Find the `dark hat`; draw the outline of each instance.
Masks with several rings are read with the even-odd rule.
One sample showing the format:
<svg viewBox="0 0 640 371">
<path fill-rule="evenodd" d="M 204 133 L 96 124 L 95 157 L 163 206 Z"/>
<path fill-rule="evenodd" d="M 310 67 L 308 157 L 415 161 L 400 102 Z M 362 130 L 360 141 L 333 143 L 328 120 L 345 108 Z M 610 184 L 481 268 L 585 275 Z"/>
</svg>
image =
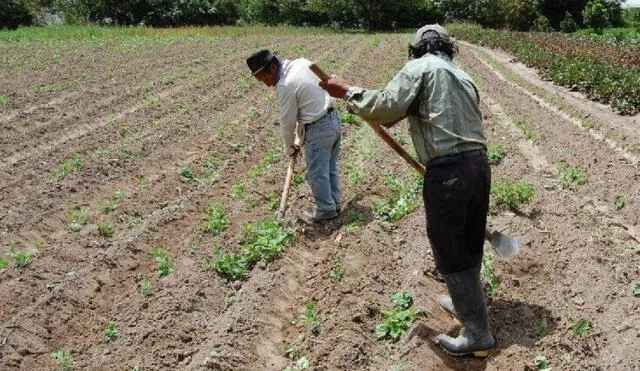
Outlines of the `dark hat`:
<svg viewBox="0 0 640 371">
<path fill-rule="evenodd" d="M 263 69 L 269 65 L 271 61 L 275 58 L 275 53 L 273 53 L 268 50 L 264 49 L 257 52 L 253 54 L 248 58 L 247 58 L 246 62 L 253 75 L 258 74 L 256 73 L 262 72 Z"/>
<path fill-rule="evenodd" d="M 440 37 L 446 39 L 444 40 L 449 40 L 449 36 L 446 30 L 441 25 L 437 24 L 429 24 L 431 25 L 426 25 L 417 30 L 415 34 L 413 42 L 410 44 L 415 47 L 419 44 L 422 40 L 436 37 Z"/>
</svg>

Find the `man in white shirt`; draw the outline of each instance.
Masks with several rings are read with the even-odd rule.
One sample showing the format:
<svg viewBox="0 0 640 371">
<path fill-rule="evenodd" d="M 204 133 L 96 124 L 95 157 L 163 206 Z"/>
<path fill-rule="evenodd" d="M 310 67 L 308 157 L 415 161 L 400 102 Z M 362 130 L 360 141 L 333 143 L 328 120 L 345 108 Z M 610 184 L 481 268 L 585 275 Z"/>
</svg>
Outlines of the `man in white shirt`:
<svg viewBox="0 0 640 371">
<path fill-rule="evenodd" d="M 337 163 L 340 150 L 341 128 L 340 114 L 332 106 L 333 100 L 326 91 L 319 87 L 319 78 L 308 68 L 311 63 L 308 59 L 281 60 L 268 50 L 261 50 L 251 55 L 247 60 L 247 64 L 254 77 L 269 87 L 275 87 L 279 103 L 281 118 L 281 134 L 287 155 L 296 156 L 303 143 L 305 149 L 306 179 L 312 191 L 316 205 L 314 214 L 305 216 L 313 222 L 320 222 L 336 218 L 340 212 L 341 193 L 340 189 Z"/>
</svg>

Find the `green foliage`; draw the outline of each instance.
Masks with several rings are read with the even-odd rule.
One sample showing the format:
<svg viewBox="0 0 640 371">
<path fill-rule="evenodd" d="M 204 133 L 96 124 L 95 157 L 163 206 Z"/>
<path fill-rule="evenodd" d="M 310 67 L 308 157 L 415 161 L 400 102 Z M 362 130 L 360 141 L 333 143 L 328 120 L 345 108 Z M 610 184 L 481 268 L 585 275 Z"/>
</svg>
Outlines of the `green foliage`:
<svg viewBox="0 0 640 371">
<path fill-rule="evenodd" d="M 419 196 L 422 188 L 422 179 L 417 180 L 415 184 L 411 186 L 407 186 L 403 183 L 393 174 L 389 174 L 385 176 L 385 182 L 390 189 L 390 197 L 388 203 L 374 202 L 372 206 L 375 212 L 382 217 L 385 222 L 393 222 L 401 219 L 416 209 L 419 200 Z"/>
<path fill-rule="evenodd" d="M 105 330 L 105 337 L 107 342 L 109 342 L 114 341 L 117 337 L 117 327 L 115 323 L 116 322 L 110 321 L 107 326 Z"/>
<path fill-rule="evenodd" d="M 538 32 L 549 32 L 553 31 L 552 25 L 547 17 L 539 13 L 537 17 L 531 26 L 531 31 Z"/>
<path fill-rule="evenodd" d="M 311 301 L 306 304 L 305 308 L 305 312 L 300 316 L 300 321 L 308 324 L 311 326 L 311 330 L 313 334 L 318 334 L 320 330 L 320 320 L 317 314 L 316 302 Z"/>
<path fill-rule="evenodd" d="M 70 211 L 68 215 L 68 225 L 69 231 L 73 232 L 77 232 L 81 230 L 83 226 L 85 226 L 88 222 L 88 214 L 89 210 L 88 207 L 81 207 Z"/>
<path fill-rule="evenodd" d="M 169 275 L 173 270 L 173 265 L 171 257 L 167 251 L 160 247 L 153 247 L 150 253 L 155 259 L 158 264 L 159 268 L 158 269 L 160 277 L 165 277 Z"/>
<path fill-rule="evenodd" d="M 581 338 L 585 337 L 592 329 L 593 328 L 593 324 L 591 320 L 586 318 L 580 318 L 577 323 L 573 326 L 573 333 L 576 337 Z"/>
<path fill-rule="evenodd" d="M 57 181 L 62 180 L 66 178 L 73 173 L 77 172 L 81 169 L 83 165 L 83 161 L 82 157 L 78 154 L 76 154 L 73 159 L 68 160 L 64 162 L 51 172 L 50 177 L 53 181 Z"/>
<path fill-rule="evenodd" d="M 114 227 L 112 224 L 108 223 L 98 223 L 96 226 L 100 236 L 105 237 L 110 237 L 113 235 L 114 231 Z"/>
<path fill-rule="evenodd" d="M 393 341 L 399 340 L 409 327 L 423 312 L 412 307 L 413 303 L 413 298 L 408 292 L 398 292 L 392 296 L 392 300 L 395 304 L 393 308 L 389 310 L 383 310 L 383 323 L 376 325 L 375 332 L 378 339 L 389 338 Z"/>
<path fill-rule="evenodd" d="M 215 235 L 221 234 L 223 232 L 229 227 L 231 223 L 225 210 L 221 203 L 216 202 L 211 204 L 204 218 L 203 217 L 204 230 Z"/>
<path fill-rule="evenodd" d="M 187 182 L 191 181 L 195 179 L 195 176 L 193 171 L 190 167 L 186 166 L 182 166 L 184 167 L 180 167 L 179 172 L 178 170 L 179 176 L 181 181 L 186 182 Z"/>
<path fill-rule="evenodd" d="M 483 256 L 481 271 L 481 274 L 487 284 L 487 294 L 491 296 L 499 290 L 499 282 L 495 274 L 493 266 L 493 255 L 490 253 L 485 253 Z"/>
<path fill-rule="evenodd" d="M 4 0 L 0 2 L 0 30 L 5 29 L 14 30 L 21 26 L 27 26 L 32 24 L 33 18 L 30 12 L 28 5 L 29 2 L 24 0 Z"/>
<path fill-rule="evenodd" d="M 29 252 L 23 251 L 17 251 L 15 242 L 9 242 L 9 253 L 10 257 L 14 259 L 14 266 L 16 269 L 20 269 L 30 264 L 33 258 L 33 254 Z"/>
<path fill-rule="evenodd" d="M 507 152 L 503 144 L 497 144 L 495 145 L 490 145 L 488 148 L 488 161 L 490 165 L 499 165 L 506 156 Z"/>
<path fill-rule="evenodd" d="M 8 104 L 10 100 L 8 100 L 10 99 L 4 96 L 0 96 L 0 106 L 4 106 Z"/>
<path fill-rule="evenodd" d="M 572 33 L 576 31 L 579 27 L 571 13 L 567 11 L 565 14 L 565 16 L 562 20 L 559 25 L 560 31 L 561 31 L 565 33 Z"/>
<path fill-rule="evenodd" d="M 118 206 L 114 202 L 110 201 L 105 201 L 101 206 L 101 211 L 105 214 L 107 214 L 116 210 Z"/>
<path fill-rule="evenodd" d="M 343 262 L 342 260 L 338 260 L 332 267 L 330 271 L 330 276 L 331 280 L 335 283 L 337 283 L 341 281 L 343 277 Z"/>
<path fill-rule="evenodd" d="M 540 7 L 539 0 L 511 0 L 502 3 L 505 13 L 505 22 L 508 28 L 512 30 L 523 31 L 528 31 L 540 16 L 539 9 Z"/>
<path fill-rule="evenodd" d="M 560 173 L 559 180 L 561 186 L 565 189 L 575 190 L 579 185 L 583 185 L 587 183 L 587 175 L 584 171 L 577 167 L 565 165 L 564 170 Z"/>
<path fill-rule="evenodd" d="M 139 291 L 142 296 L 146 298 L 150 297 L 153 295 L 152 290 L 152 284 L 149 280 L 145 279 L 140 282 L 139 287 Z"/>
<path fill-rule="evenodd" d="M 341 121 L 344 123 L 356 126 L 360 126 L 362 123 L 360 117 L 357 115 L 346 112 L 341 114 Z"/>
<path fill-rule="evenodd" d="M 72 368 L 73 359 L 69 352 L 66 349 L 62 348 L 61 349 L 51 354 L 52 359 L 57 362 L 60 367 L 60 371 L 70 371 Z"/>
<path fill-rule="evenodd" d="M 284 371 L 299 371 L 308 369 L 310 367 L 310 363 L 308 359 L 307 358 L 303 356 L 303 357 L 299 358 L 294 365 L 287 366 Z"/>
<path fill-rule="evenodd" d="M 616 211 L 618 211 L 622 209 L 626 206 L 626 202 L 623 196 L 616 196 L 614 200 L 614 206 Z"/>
<path fill-rule="evenodd" d="M 9 262 L 6 258 L 2 257 L 0 257 L 0 270 L 1 270 L 8 266 Z"/>
<path fill-rule="evenodd" d="M 508 209 L 514 211 L 519 211 L 522 206 L 527 205 L 532 201 L 534 194 L 533 186 L 530 182 L 510 181 L 498 179 L 491 184 L 491 202 L 490 211 L 494 214 L 502 210 Z"/>
<path fill-rule="evenodd" d="M 548 361 L 545 356 L 541 355 L 536 355 L 533 360 L 534 365 L 538 371 L 549 371 L 552 369 L 551 368 Z"/>
<path fill-rule="evenodd" d="M 231 197 L 235 199 L 241 199 L 244 197 L 245 191 L 245 185 L 242 183 L 236 183 L 232 188 L 231 193 Z"/>
<path fill-rule="evenodd" d="M 594 29 L 597 33 L 601 33 L 603 29 L 611 24 L 609 14 L 609 10 L 605 1 L 606 0 L 590 0 L 586 5 L 582 13 L 583 19 L 585 25 Z"/>
<path fill-rule="evenodd" d="M 636 297 L 640 297 L 640 283 L 636 283 L 633 287 L 632 291 L 634 296 Z"/>
<path fill-rule="evenodd" d="M 295 173 L 293 177 L 293 184 L 297 186 L 302 184 L 303 182 L 304 184 L 304 174 L 299 173 Z"/>
<path fill-rule="evenodd" d="M 205 258 L 204 263 L 205 267 L 212 269 L 229 281 L 236 281 L 243 278 L 247 275 L 248 263 L 244 256 L 241 254 L 224 254 L 218 248 L 215 252 L 215 259 L 208 257 Z"/>
<path fill-rule="evenodd" d="M 348 181 L 354 185 L 358 185 L 363 183 L 364 178 L 364 172 L 360 169 L 352 169 L 348 174 Z"/>
</svg>

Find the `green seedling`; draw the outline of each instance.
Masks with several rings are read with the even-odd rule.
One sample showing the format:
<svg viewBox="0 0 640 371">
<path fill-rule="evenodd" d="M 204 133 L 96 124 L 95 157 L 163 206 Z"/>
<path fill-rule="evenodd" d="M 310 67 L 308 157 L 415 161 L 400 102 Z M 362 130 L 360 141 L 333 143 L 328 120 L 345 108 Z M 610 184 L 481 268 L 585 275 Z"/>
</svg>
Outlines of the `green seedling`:
<svg viewBox="0 0 640 371">
<path fill-rule="evenodd" d="M 182 166 L 184 167 L 180 167 L 179 171 L 178 171 L 180 179 L 183 182 L 189 182 L 194 180 L 195 178 L 193 171 L 190 167 L 186 166 Z"/>
<path fill-rule="evenodd" d="M 284 350 L 283 355 L 287 358 L 293 360 L 301 358 L 304 354 L 302 350 L 297 343 L 293 342 Z"/>
<path fill-rule="evenodd" d="M 342 113 L 341 116 L 341 121 L 344 123 L 356 126 L 360 126 L 362 124 L 361 119 L 357 115 L 349 113 Z"/>
<path fill-rule="evenodd" d="M 507 155 L 507 151 L 506 150 L 502 144 L 497 144 L 495 145 L 490 145 L 488 148 L 488 161 L 490 165 L 494 165 L 495 166 L 500 164 L 506 156 Z"/>
<path fill-rule="evenodd" d="M 88 215 L 89 209 L 86 207 L 81 207 L 70 211 L 68 215 L 68 225 L 69 231 L 73 232 L 77 232 L 81 230 L 83 226 L 85 226 L 88 222 Z"/>
<path fill-rule="evenodd" d="M 0 106 L 3 106 L 8 104 L 10 100 L 8 100 L 10 99 L 4 96 L 0 96 Z"/>
<path fill-rule="evenodd" d="M 235 301 L 236 297 L 235 293 L 227 293 L 225 297 L 225 302 L 226 306 L 231 306 Z"/>
<path fill-rule="evenodd" d="M 237 144 L 229 144 L 230 147 L 233 152 L 240 153 L 244 148 L 244 144 L 240 143 L 235 143 Z"/>
<path fill-rule="evenodd" d="M 60 367 L 60 371 L 70 371 L 72 368 L 73 359 L 67 350 L 63 348 L 61 348 L 61 349 L 51 354 L 52 359 L 57 362 Z"/>
<path fill-rule="evenodd" d="M 573 329 L 573 333 L 576 337 L 581 338 L 585 337 L 592 329 L 593 327 L 592 321 L 586 318 L 582 318 L 578 320 L 578 322 L 574 325 Z"/>
<path fill-rule="evenodd" d="M 100 223 L 96 224 L 96 227 L 100 236 L 105 237 L 111 237 L 114 233 L 114 227 L 112 224 L 108 223 Z"/>
<path fill-rule="evenodd" d="M 520 126 L 525 137 L 532 141 L 534 144 L 538 144 L 538 138 L 534 131 L 533 132 L 533 128 L 531 124 L 526 122 L 522 122 L 521 121 Z"/>
<path fill-rule="evenodd" d="M 204 266 L 212 269 L 231 282 L 244 278 L 247 274 L 248 264 L 244 256 L 240 254 L 227 254 L 223 253 L 218 249 L 215 253 L 215 258 L 206 257 L 204 261 Z"/>
<path fill-rule="evenodd" d="M 533 185 L 528 182 L 522 182 L 518 181 L 514 182 L 499 179 L 491 184 L 491 198 L 492 204 L 490 208 L 492 214 L 495 214 L 502 210 L 508 209 L 514 211 L 520 211 L 521 207 L 530 204 L 534 195 Z"/>
<path fill-rule="evenodd" d="M 151 254 L 155 259 L 159 266 L 159 273 L 160 277 L 165 277 L 169 275 L 173 270 L 172 266 L 173 266 L 171 258 L 167 251 L 160 247 L 156 247 L 151 249 Z"/>
<path fill-rule="evenodd" d="M 30 264 L 33 258 L 33 254 L 29 252 L 22 251 L 22 252 L 17 251 L 16 245 L 13 241 L 8 244 L 9 250 L 9 254 L 14 260 L 14 266 L 16 269 L 20 269 Z"/>
<path fill-rule="evenodd" d="M 3 269 L 8 266 L 9 262 L 6 258 L 0 257 L 0 270 Z"/>
<path fill-rule="evenodd" d="M 293 177 L 293 184 L 297 186 L 302 184 L 303 182 L 304 184 L 304 174 L 299 173 L 295 173 Z"/>
<path fill-rule="evenodd" d="M 632 290 L 634 296 L 636 297 L 640 297 L 640 283 L 635 283 L 635 284 Z"/>
<path fill-rule="evenodd" d="M 332 267 L 330 272 L 330 276 L 331 280 L 335 283 L 337 283 L 341 281 L 343 277 L 343 262 L 342 260 L 338 260 Z"/>
<path fill-rule="evenodd" d="M 139 289 L 140 294 L 144 297 L 147 298 L 152 296 L 152 283 L 148 280 L 145 279 L 140 282 Z"/>
<path fill-rule="evenodd" d="M 312 333 L 317 335 L 320 330 L 320 321 L 317 312 L 316 303 L 313 301 L 311 301 L 306 304 L 305 308 L 305 312 L 299 317 L 300 321 L 306 323 L 310 325 Z"/>
<path fill-rule="evenodd" d="M 107 342 L 113 341 L 116 340 L 117 336 L 117 327 L 115 323 L 111 321 L 110 321 L 107 326 L 105 330 L 105 337 Z"/>
<path fill-rule="evenodd" d="M 626 202 L 624 198 L 621 196 L 616 196 L 614 203 L 615 210 L 618 211 L 622 209 L 626 206 Z"/>
<path fill-rule="evenodd" d="M 374 211 L 386 222 L 396 222 L 415 210 L 419 201 L 419 197 L 422 187 L 422 180 L 418 180 L 414 185 L 408 186 L 403 183 L 393 174 L 389 174 L 385 176 L 385 183 L 389 186 L 391 195 L 387 203 L 379 202 L 374 202 L 372 206 Z"/>
<path fill-rule="evenodd" d="M 216 202 L 211 204 L 203 220 L 203 227 L 205 232 L 211 233 L 214 235 L 218 235 L 225 231 L 229 227 L 231 223 L 225 210 L 221 203 Z"/>
<path fill-rule="evenodd" d="M 105 201 L 101 206 L 101 211 L 105 214 L 111 213 L 112 212 L 116 210 L 118 206 L 114 202 L 110 201 Z"/>
<path fill-rule="evenodd" d="M 544 355 L 536 355 L 533 360 L 534 365 L 538 371 L 549 371 L 552 369 L 551 368 L 548 361 Z"/>
<path fill-rule="evenodd" d="M 398 292 L 392 296 L 392 300 L 395 306 L 391 309 L 382 311 L 383 317 L 383 323 L 379 324 L 375 327 L 375 333 L 378 339 L 390 338 L 393 341 L 398 341 L 401 337 L 408 329 L 412 323 L 416 321 L 419 316 L 422 315 L 422 311 L 412 308 L 413 302 L 412 296 L 406 292 Z"/>
<path fill-rule="evenodd" d="M 56 181 L 63 180 L 72 174 L 80 170 L 83 165 L 83 161 L 82 157 L 78 154 L 76 154 L 73 159 L 64 162 L 51 172 L 50 176 L 51 180 Z"/>
<path fill-rule="evenodd" d="M 349 182 L 354 185 L 359 185 L 363 183 L 364 177 L 364 173 L 362 170 L 358 169 L 354 169 L 349 172 L 348 177 Z"/>
<path fill-rule="evenodd" d="M 249 224 L 243 227 L 243 235 L 242 239 L 243 249 L 243 256 L 245 256 L 248 263 L 252 266 L 263 258 L 267 263 L 278 257 L 284 250 L 287 245 L 293 240 L 293 232 L 288 228 L 274 220 L 267 219 L 261 222 Z"/>
<path fill-rule="evenodd" d="M 233 186 L 231 192 L 231 197 L 235 199 L 241 199 L 244 197 L 245 191 L 245 185 L 242 183 L 238 183 Z"/>
<path fill-rule="evenodd" d="M 586 184 L 588 180 L 586 173 L 582 170 L 576 167 L 570 166 L 566 166 L 564 170 L 560 173 L 559 180 L 561 186 L 565 189 L 576 190 L 578 186 Z"/>
<path fill-rule="evenodd" d="M 493 255 L 490 253 L 484 253 L 482 261 L 481 274 L 487 284 L 487 294 L 491 296 L 496 293 L 499 289 L 499 282 L 495 274 L 493 266 Z"/>
<path fill-rule="evenodd" d="M 278 210 L 280 202 L 280 195 L 277 190 L 273 190 L 270 195 L 269 197 L 268 204 L 269 211 L 274 211 Z"/>
</svg>

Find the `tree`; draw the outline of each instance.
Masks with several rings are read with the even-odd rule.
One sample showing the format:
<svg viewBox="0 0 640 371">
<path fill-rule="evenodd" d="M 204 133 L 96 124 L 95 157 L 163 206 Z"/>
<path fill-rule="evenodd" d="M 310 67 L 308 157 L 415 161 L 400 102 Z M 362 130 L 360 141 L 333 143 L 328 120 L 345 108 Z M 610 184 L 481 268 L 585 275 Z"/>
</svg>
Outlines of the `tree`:
<svg viewBox="0 0 640 371">
<path fill-rule="evenodd" d="M 591 0 L 587 4 L 582 13 L 585 25 L 589 27 L 593 28 L 596 33 L 601 33 L 604 28 L 610 25 L 609 14 L 607 5 L 604 0 Z"/>
<path fill-rule="evenodd" d="M 511 1 L 507 1 L 503 3 L 505 8 L 505 22 L 509 29 L 520 31 L 528 31 L 537 19 L 539 14 L 539 0 L 513 0 Z"/>
<path fill-rule="evenodd" d="M 28 7 L 29 5 L 27 2 L 19 0 L 2 0 L 0 3 L 0 29 L 8 29 L 12 30 L 16 29 L 20 26 L 27 26 L 32 24 L 33 19 Z"/>
<path fill-rule="evenodd" d="M 572 33 L 578 30 L 578 26 L 573 17 L 569 11 L 567 11 L 563 20 L 560 22 L 559 27 L 560 31 L 564 32 L 565 33 Z"/>
<path fill-rule="evenodd" d="M 538 12 L 538 16 L 531 27 L 531 31 L 540 32 L 549 32 L 553 31 L 553 29 L 550 22 L 547 17 Z"/>
</svg>

